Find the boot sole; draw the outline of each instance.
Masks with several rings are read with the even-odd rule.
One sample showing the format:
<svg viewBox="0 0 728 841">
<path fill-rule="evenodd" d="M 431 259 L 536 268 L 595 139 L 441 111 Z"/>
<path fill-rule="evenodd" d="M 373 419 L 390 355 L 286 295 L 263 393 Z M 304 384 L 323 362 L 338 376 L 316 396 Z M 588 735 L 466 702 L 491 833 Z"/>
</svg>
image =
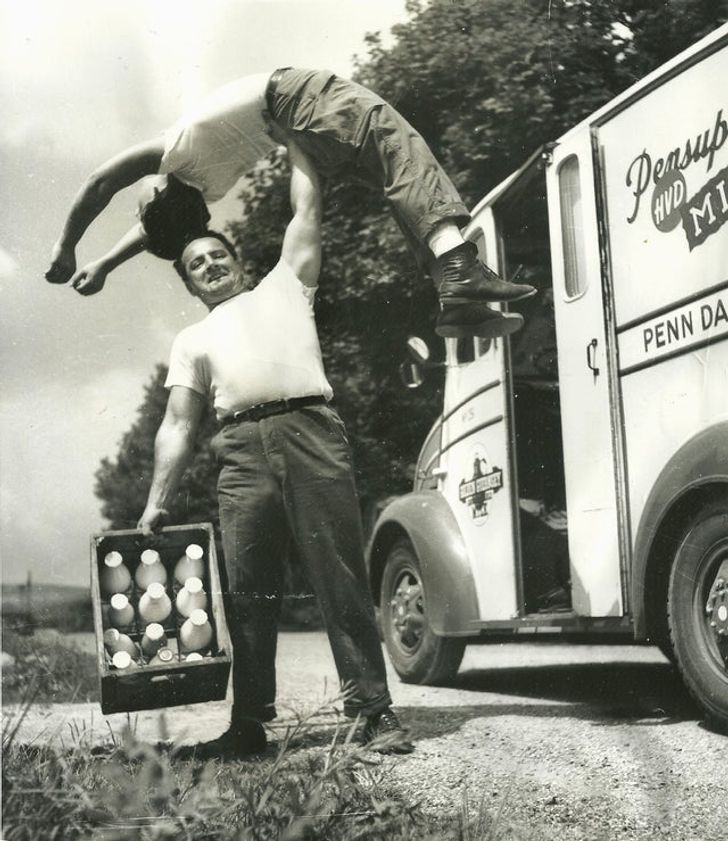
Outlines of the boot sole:
<svg viewBox="0 0 728 841">
<path fill-rule="evenodd" d="M 471 297 L 459 297 L 453 296 L 446 299 L 448 305 L 464 305 L 484 302 L 487 303 L 512 302 L 527 299 L 534 296 L 538 290 L 532 286 L 529 291 L 521 293 L 497 295 L 492 293 L 482 292 Z"/>
<path fill-rule="evenodd" d="M 539 291 L 535 288 L 531 288 L 530 290 L 523 293 L 512 295 L 504 295 L 499 297 L 494 295 L 484 295 L 477 300 L 482 300 L 488 302 L 510 302 L 524 300 L 534 296 Z"/>
<path fill-rule="evenodd" d="M 453 338 L 476 337 L 492 339 L 512 334 L 521 328 L 524 322 L 523 317 L 517 313 L 503 313 L 497 318 L 488 318 L 482 322 L 471 324 L 459 324 L 437 325 L 435 329 L 436 334 L 444 338 Z"/>
</svg>

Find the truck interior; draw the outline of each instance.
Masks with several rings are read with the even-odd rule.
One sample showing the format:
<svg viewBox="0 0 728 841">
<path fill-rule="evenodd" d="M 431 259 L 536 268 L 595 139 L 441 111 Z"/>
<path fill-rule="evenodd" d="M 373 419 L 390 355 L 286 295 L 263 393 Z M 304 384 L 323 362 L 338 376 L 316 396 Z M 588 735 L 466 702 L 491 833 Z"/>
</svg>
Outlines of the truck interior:
<svg viewBox="0 0 728 841">
<path fill-rule="evenodd" d="M 498 233 L 501 266 L 507 278 L 530 284 L 538 289 L 536 296 L 510 304 L 510 310 L 520 312 L 525 320 L 524 327 L 510 338 L 509 366 L 511 375 L 515 444 L 520 519 L 522 589 L 525 614 L 569 611 L 571 607 L 567 529 L 567 520 L 553 290 L 543 154 L 539 151 L 530 160 L 493 206 Z"/>
</svg>

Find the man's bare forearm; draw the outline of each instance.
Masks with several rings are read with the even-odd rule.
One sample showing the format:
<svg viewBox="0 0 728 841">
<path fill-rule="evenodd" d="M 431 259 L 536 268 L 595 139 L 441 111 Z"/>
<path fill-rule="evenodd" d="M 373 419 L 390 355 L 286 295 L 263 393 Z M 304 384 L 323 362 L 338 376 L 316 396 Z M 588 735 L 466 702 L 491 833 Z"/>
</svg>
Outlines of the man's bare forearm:
<svg viewBox="0 0 728 841">
<path fill-rule="evenodd" d="M 145 250 L 147 243 L 147 237 L 141 223 L 137 223 L 119 239 L 117 243 L 100 259 L 107 273 L 115 269 L 120 265 Z"/>
<path fill-rule="evenodd" d="M 194 436 L 188 424 L 180 422 L 174 423 L 163 423 L 158 432 L 155 441 L 154 471 L 147 504 L 160 509 L 166 509 L 178 490 L 183 474 L 192 454 Z"/>
<path fill-rule="evenodd" d="M 291 140 L 288 144 L 289 159 L 291 167 L 290 200 L 294 215 L 307 216 L 315 223 L 320 221 L 322 213 L 322 200 L 320 178 L 309 157 Z"/>
<path fill-rule="evenodd" d="M 178 489 L 185 469 L 190 459 L 204 405 L 204 398 L 195 391 L 181 386 L 172 386 L 165 415 L 155 439 L 154 468 L 152 481 L 145 509 L 138 523 L 138 527 L 146 535 L 158 529 L 167 515 L 167 509 Z"/>
<path fill-rule="evenodd" d="M 108 161 L 90 175 L 74 199 L 59 239 L 64 248 L 74 248 L 90 224 L 108 204 L 113 196 L 122 189 L 129 186 L 145 176 L 157 173 L 160 165 L 163 151 L 163 143 L 159 138 L 132 148 Z"/>
<path fill-rule="evenodd" d="M 96 294 L 104 287 L 108 274 L 124 262 L 144 250 L 147 240 L 142 224 L 138 223 L 122 237 L 109 252 L 97 260 L 87 264 L 71 278 L 71 284 L 76 291 L 85 296 Z"/>
</svg>

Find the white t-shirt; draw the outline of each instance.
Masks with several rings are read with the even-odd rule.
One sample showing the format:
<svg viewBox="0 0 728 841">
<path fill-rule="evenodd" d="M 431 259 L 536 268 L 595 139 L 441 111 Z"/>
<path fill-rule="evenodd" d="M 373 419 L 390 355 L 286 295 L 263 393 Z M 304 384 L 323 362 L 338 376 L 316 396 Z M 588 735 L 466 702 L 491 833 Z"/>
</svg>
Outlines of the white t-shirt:
<svg viewBox="0 0 728 841">
<path fill-rule="evenodd" d="M 271 138 L 263 113 L 266 109 L 265 92 L 271 73 L 264 73 L 247 76 L 233 81 L 214 91 L 205 97 L 165 133 L 165 148 L 159 172 L 173 174 L 181 181 L 201 191 L 206 201 L 213 202 L 222 198 L 235 184 L 239 178 L 247 172 L 265 155 L 278 146 Z"/>
<path fill-rule="evenodd" d="M 260 403 L 287 398 L 322 395 L 329 401 L 334 393 L 325 375 L 314 317 L 313 303 L 316 287 L 306 287 L 282 258 L 274 269 L 251 291 L 241 293 L 219 304 L 201 321 L 182 330 L 174 340 L 165 387 L 185 386 L 205 396 L 211 395 L 218 420 Z"/>
</svg>

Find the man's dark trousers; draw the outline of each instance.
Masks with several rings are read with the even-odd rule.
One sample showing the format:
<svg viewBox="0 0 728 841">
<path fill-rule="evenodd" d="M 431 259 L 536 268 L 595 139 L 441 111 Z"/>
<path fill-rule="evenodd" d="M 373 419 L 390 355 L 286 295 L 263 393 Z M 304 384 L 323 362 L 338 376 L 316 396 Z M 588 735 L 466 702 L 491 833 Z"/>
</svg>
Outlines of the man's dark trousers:
<svg viewBox="0 0 728 841">
<path fill-rule="evenodd" d="M 275 717 L 275 662 L 278 618 L 280 613 L 285 557 L 292 540 L 318 599 L 341 683 L 351 688 L 343 706 L 347 716 L 370 715 L 391 705 L 383 657 L 364 565 L 362 532 L 349 446 L 342 420 L 330 406 L 323 404 L 224 426 L 212 442 L 221 467 L 218 483 L 222 539 L 228 583 L 225 599 L 226 613 L 233 646 L 233 700 L 232 725 L 245 716 L 267 721 Z"/>
<path fill-rule="evenodd" d="M 440 222 L 448 220 L 462 227 L 470 220 L 470 215 L 458 192 L 419 133 L 388 103 L 369 89 L 327 71 L 287 69 L 268 98 L 268 110 L 275 123 L 293 137 L 323 175 L 355 174 L 382 190 L 408 243 L 420 262 L 426 265 L 431 256 L 426 246 L 426 239 Z"/>
</svg>

